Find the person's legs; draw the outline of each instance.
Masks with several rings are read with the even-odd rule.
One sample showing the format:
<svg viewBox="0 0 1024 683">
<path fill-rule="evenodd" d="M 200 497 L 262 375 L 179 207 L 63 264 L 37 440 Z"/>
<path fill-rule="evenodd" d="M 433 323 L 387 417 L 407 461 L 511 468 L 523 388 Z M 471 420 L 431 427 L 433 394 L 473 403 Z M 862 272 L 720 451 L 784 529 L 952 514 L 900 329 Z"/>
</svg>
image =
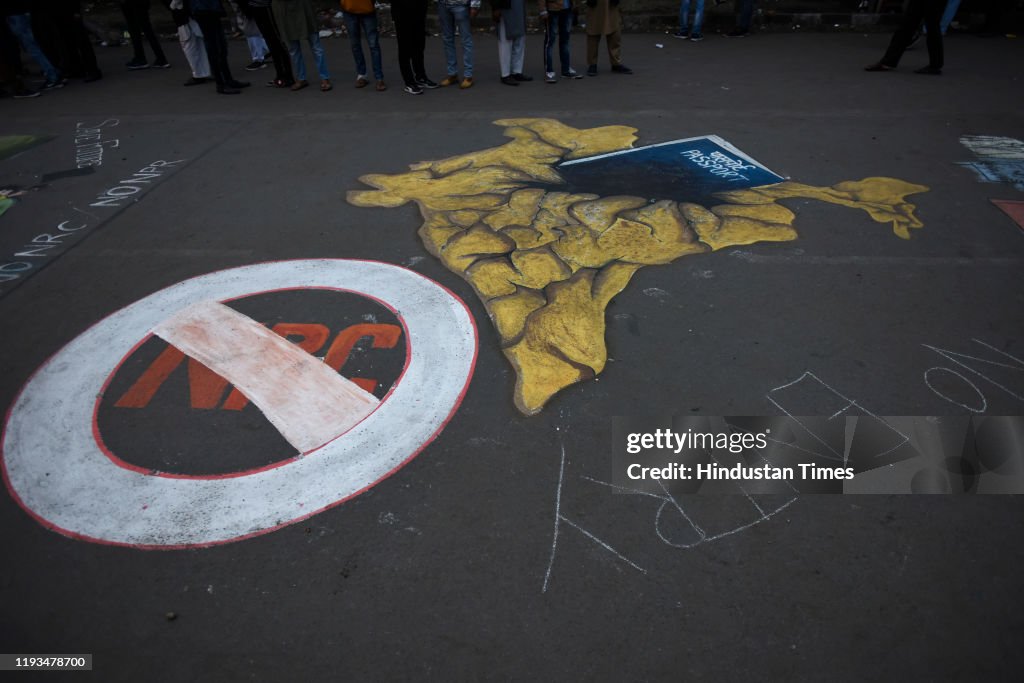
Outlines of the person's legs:
<svg viewBox="0 0 1024 683">
<path fill-rule="evenodd" d="M 941 32 L 944 36 L 947 33 L 948 29 L 957 13 L 961 0 L 948 0 L 941 21 Z"/>
<path fill-rule="evenodd" d="M 219 16 L 205 12 L 195 14 L 195 19 L 203 35 L 203 45 L 205 49 L 211 74 L 216 82 L 218 91 L 223 91 L 229 87 L 230 75 L 226 69 L 226 42 L 224 38 Z"/>
<path fill-rule="evenodd" d="M 413 26 L 404 20 L 395 20 L 396 37 L 398 45 L 398 56 L 400 72 L 404 83 L 409 87 L 416 87 L 415 77 L 411 65 L 411 55 L 412 51 L 410 35 L 413 30 Z"/>
<path fill-rule="evenodd" d="M 293 64 L 294 73 L 298 82 L 303 82 L 307 80 L 306 75 L 306 69 L 302 52 L 300 41 L 296 40 L 292 40 L 288 42 L 289 53 Z"/>
<path fill-rule="evenodd" d="M 702 32 L 704 8 L 705 0 L 696 0 L 694 11 L 694 17 L 691 35 L 699 36 Z"/>
<path fill-rule="evenodd" d="M 617 31 L 606 36 L 606 41 L 610 62 L 613 67 L 618 66 L 622 64 L 621 53 L 621 31 Z"/>
<path fill-rule="evenodd" d="M 308 36 L 307 40 L 309 44 L 316 63 L 319 77 L 323 81 L 328 81 L 330 77 L 327 67 L 324 50 L 318 34 L 314 32 Z"/>
<path fill-rule="evenodd" d="M 752 22 L 754 0 L 739 0 L 736 26 L 736 30 L 744 33 L 749 32 Z"/>
<path fill-rule="evenodd" d="M 439 0 L 437 4 L 437 12 L 442 34 L 442 41 L 445 55 L 447 75 L 453 77 L 457 75 L 457 57 L 454 39 L 454 34 L 455 26 L 453 12 L 443 0 Z"/>
<path fill-rule="evenodd" d="M 896 67 L 922 21 L 926 4 L 935 0 L 910 0 L 901 24 L 894 33 L 885 54 L 880 62 L 884 67 L 892 68 Z"/>
<path fill-rule="evenodd" d="M 422 80 L 426 79 L 424 59 L 426 27 L 426 5 L 423 4 L 421 10 L 412 17 L 412 34 L 410 37 L 410 52 L 409 56 L 413 73 L 416 80 Z"/>
<path fill-rule="evenodd" d="M 474 69 L 473 60 L 473 56 L 474 46 L 472 32 L 471 20 L 468 5 L 463 5 L 456 8 L 454 15 L 455 21 L 459 28 L 460 37 L 462 46 L 463 70 L 463 74 L 465 78 L 472 78 Z"/>
<path fill-rule="evenodd" d="M 252 7 L 253 17 L 262 36 L 267 43 L 275 69 L 275 79 L 283 85 L 291 85 L 294 81 L 290 56 L 286 47 L 282 42 L 276 21 L 270 7 Z"/>
<path fill-rule="evenodd" d="M 146 57 L 143 46 L 141 25 L 139 15 L 139 7 L 138 0 L 127 0 L 121 3 L 122 12 L 124 16 L 127 26 L 133 51 L 132 63 L 142 64 L 146 63 Z"/>
<path fill-rule="evenodd" d="M 88 33 L 83 24 L 80 5 L 77 12 L 70 12 L 64 17 L 61 31 L 68 43 L 68 47 L 76 62 L 80 67 L 87 80 L 93 80 L 101 75 L 94 50 Z"/>
<path fill-rule="evenodd" d="M 569 10 L 563 10 L 557 13 L 557 25 L 559 44 L 559 54 L 561 69 L 563 75 L 570 73 L 572 69 L 571 64 L 570 42 L 571 36 L 572 12 Z"/>
<path fill-rule="evenodd" d="M 512 46 L 511 42 L 506 36 L 506 30 L 504 16 L 499 21 L 497 26 L 498 46 L 498 50 L 501 78 L 505 79 L 509 77 L 511 73 L 511 68 Z"/>
<path fill-rule="evenodd" d="M 25 51 L 41 68 L 48 84 L 52 84 L 61 82 L 60 74 L 48 59 L 35 40 L 31 28 L 31 17 L 27 14 L 9 16 L 7 20 L 8 26 Z"/>
<path fill-rule="evenodd" d="M 940 1 L 933 1 L 928 3 L 924 9 L 924 15 L 923 19 L 928 32 L 926 38 L 926 44 L 929 57 L 929 68 L 936 71 L 941 70 L 944 65 L 943 31 L 941 27 L 943 7 Z"/>
<path fill-rule="evenodd" d="M 154 55 L 154 63 L 158 65 L 166 64 L 167 60 L 165 54 L 162 49 L 159 39 L 152 27 L 150 19 L 150 4 L 149 0 L 134 0 L 139 5 L 138 10 L 137 18 L 141 32 L 145 36 Z"/>
<path fill-rule="evenodd" d="M 378 23 L 378 19 L 376 13 L 372 13 L 362 19 L 363 29 L 366 35 L 375 79 L 379 82 L 384 80 L 382 64 L 382 57 L 379 40 Z"/>
<path fill-rule="evenodd" d="M 522 75 L 524 66 L 525 54 L 525 35 L 521 35 L 511 40 L 510 69 L 513 74 Z"/>
<path fill-rule="evenodd" d="M 689 27 L 688 19 L 690 4 L 690 0 L 681 0 L 679 11 L 679 21 L 678 23 L 680 31 L 685 32 Z"/>
<path fill-rule="evenodd" d="M 362 30 L 362 24 L 360 16 L 346 12 L 343 16 L 346 29 L 350 43 L 350 48 L 354 59 L 357 72 L 357 76 L 364 76 L 367 74 L 365 56 L 362 47 L 362 42 L 361 38 Z"/>
<path fill-rule="evenodd" d="M 596 69 L 598 58 L 598 50 L 601 36 L 587 34 L 587 58 L 588 70 L 592 72 Z"/>
<path fill-rule="evenodd" d="M 544 28 L 544 40 L 543 47 L 544 69 L 546 74 L 554 74 L 552 55 L 553 45 L 557 38 L 558 34 L 558 30 L 559 16 L 562 12 L 553 12 L 549 11 L 545 19 Z M 563 61 L 563 71 L 565 69 Z"/>
<path fill-rule="evenodd" d="M 183 53 L 190 66 L 193 79 L 207 79 L 211 77 L 211 72 L 209 60 L 201 30 L 199 26 L 194 19 L 190 19 L 188 24 L 178 27 L 179 42 Z"/>
</svg>

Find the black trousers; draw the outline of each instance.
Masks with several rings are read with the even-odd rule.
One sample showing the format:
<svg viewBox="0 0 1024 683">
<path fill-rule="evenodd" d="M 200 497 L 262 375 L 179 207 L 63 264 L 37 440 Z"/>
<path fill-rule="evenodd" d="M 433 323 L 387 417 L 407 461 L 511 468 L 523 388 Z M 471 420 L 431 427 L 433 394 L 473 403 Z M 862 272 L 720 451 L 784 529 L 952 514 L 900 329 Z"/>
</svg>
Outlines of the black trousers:
<svg viewBox="0 0 1024 683">
<path fill-rule="evenodd" d="M 37 40 L 51 62 L 65 75 L 77 77 L 100 74 L 95 54 L 89 35 L 82 22 L 81 3 L 76 0 L 53 0 L 40 4 L 39 10 L 33 12 L 33 31 L 37 19 L 46 22 L 52 32 L 47 39 L 41 40 L 37 34 Z"/>
<path fill-rule="evenodd" d="M 163 63 L 167 61 L 158 39 L 152 27 L 149 14 L 150 0 L 127 0 L 121 4 L 130 35 L 135 61 L 146 61 L 145 52 L 143 46 L 143 36 L 147 40 L 154 54 L 154 58 L 157 63 Z"/>
<path fill-rule="evenodd" d="M 204 43 L 212 75 L 219 90 L 229 85 L 235 81 L 230 72 L 227 57 L 228 48 L 221 21 L 222 15 L 214 12 L 197 12 L 193 15 L 203 34 Z"/>
<path fill-rule="evenodd" d="M 929 58 L 929 66 L 941 69 L 944 63 L 943 41 L 941 31 L 941 18 L 946 4 L 946 0 L 910 0 L 902 23 L 893 36 L 881 63 L 890 67 L 896 67 L 923 21 L 927 31 L 926 41 Z"/>
<path fill-rule="evenodd" d="M 251 15 L 270 50 L 276 73 L 275 78 L 287 85 L 294 84 L 294 79 L 290 56 L 280 37 L 280 32 L 273 15 L 272 8 L 268 7 L 251 7 Z"/>
<path fill-rule="evenodd" d="M 398 49 L 399 66 L 403 80 L 406 85 L 416 85 L 416 78 L 425 78 L 425 68 L 424 63 L 426 3 L 422 3 L 422 12 L 414 10 L 405 12 L 400 19 L 395 20 L 395 26 Z"/>
</svg>

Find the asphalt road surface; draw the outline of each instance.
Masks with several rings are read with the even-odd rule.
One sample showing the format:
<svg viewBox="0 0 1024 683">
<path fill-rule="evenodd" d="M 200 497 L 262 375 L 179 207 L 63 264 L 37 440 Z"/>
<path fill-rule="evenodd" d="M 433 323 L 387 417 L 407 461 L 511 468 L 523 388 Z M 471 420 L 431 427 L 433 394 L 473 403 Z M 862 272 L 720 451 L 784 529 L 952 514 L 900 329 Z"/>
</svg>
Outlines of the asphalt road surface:
<svg viewBox="0 0 1024 683">
<path fill-rule="evenodd" d="M 6 493 L 1 496 L 0 652 L 26 654 L 91 653 L 93 672 L 63 674 L 72 681 L 477 679 L 754 680 L 1005 680 L 1021 669 L 1024 509 L 1018 496 L 802 495 L 756 502 L 744 496 L 690 496 L 675 502 L 612 491 L 612 417 L 631 415 L 1020 415 L 1024 410 L 1024 229 L 990 200 L 1024 201 L 1021 100 L 1024 49 L 1019 40 L 950 37 L 943 76 L 914 75 L 924 50 L 910 51 L 895 73 L 865 73 L 887 44 L 884 35 L 765 35 L 695 44 L 660 35 L 625 35 L 623 56 L 635 75 L 601 74 L 584 80 L 543 83 L 538 35 L 527 40 L 527 70 L 536 80 L 513 89 L 499 83 L 492 36 L 478 35 L 476 87 L 402 93 L 392 38 L 382 40 L 389 91 L 356 90 L 347 41 L 326 40 L 335 89 L 293 93 L 263 87 L 269 72 L 245 73 L 244 43 L 231 42 L 231 63 L 255 85 L 236 97 L 219 96 L 211 86 L 183 88 L 188 69 L 171 43 L 171 70 L 127 72 L 128 48 L 99 50 L 106 78 L 25 100 L 0 100 L 0 136 L 29 136 L 19 152 L 0 161 L 0 187 L 18 194 L 0 219 L 0 403 L 8 414 L 4 446 Z M 795 214 L 796 239 L 733 246 L 641 269 L 607 307 L 607 366 L 596 378 L 566 388 L 529 418 L 514 405 L 515 370 L 501 351 L 499 336 L 472 285 L 425 250 L 417 207 L 358 207 L 346 200 L 365 174 L 401 174 L 411 165 L 494 148 L 508 141 L 495 120 L 550 117 L 579 130 L 614 125 L 637 128 L 637 146 L 714 134 L 791 181 L 821 188 L 881 175 L 928 188 L 908 198 L 922 226 L 903 239 L 859 209 L 802 197 L 780 201 Z M 333 360 L 379 399 L 407 381 L 416 386 L 364 442 L 335 441 L 355 465 L 339 476 L 313 453 L 296 460 L 295 438 L 199 365 L 148 333 L 167 311 L 163 289 L 219 270 L 279 262 L 178 292 L 182 302 L 215 297 L 253 321 L 277 325 Z M 401 277 L 385 267 L 304 277 L 290 260 L 349 259 L 402 266 Z M 250 328 L 238 353 L 218 356 L 215 364 L 273 365 L 266 336 Z M 427 39 L 427 68 L 436 81 L 445 74 L 440 39 Z M 280 409 L 317 397 L 297 390 L 267 399 Z M 102 467 L 83 464 L 85 441 L 110 456 Z M 279 477 L 248 490 L 256 471 Z M 219 514 L 254 534 L 227 530 Z M 278 418 L 301 429 L 303 414 Z"/>
</svg>

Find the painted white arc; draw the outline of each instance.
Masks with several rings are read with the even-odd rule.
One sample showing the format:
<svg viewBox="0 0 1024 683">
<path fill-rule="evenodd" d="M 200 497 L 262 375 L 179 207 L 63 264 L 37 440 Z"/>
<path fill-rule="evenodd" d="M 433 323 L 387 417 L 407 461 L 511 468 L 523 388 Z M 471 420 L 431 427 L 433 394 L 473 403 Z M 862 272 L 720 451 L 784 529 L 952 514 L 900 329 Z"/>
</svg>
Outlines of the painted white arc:
<svg viewBox="0 0 1024 683">
<path fill-rule="evenodd" d="M 476 327 L 464 303 L 438 284 L 414 272 L 380 262 L 316 259 L 259 264 L 215 272 L 178 283 L 121 309 L 77 337 L 42 366 L 23 389 L 9 413 L 0 444 L 6 484 L 19 503 L 47 527 L 88 540 L 131 546 L 178 547 L 223 543 L 265 532 L 307 517 L 362 492 L 400 468 L 439 433 L 458 406 L 472 374 L 477 350 Z M 101 449 L 93 435 L 94 403 L 107 381 L 143 337 L 163 321 L 201 300 L 225 301 L 270 291 L 305 288 L 342 290 L 373 298 L 396 312 L 406 334 L 407 362 L 404 373 L 375 411 L 343 435 L 306 456 L 267 470 L 230 478 L 184 479 L 148 475 L 116 465 Z"/>
<path fill-rule="evenodd" d="M 218 302 L 204 301 L 180 311 L 155 327 L 153 333 L 226 379 L 259 408 L 285 439 L 301 453 L 314 449 L 347 431 L 371 413 L 380 404 L 377 398 L 304 351 L 246 316 Z"/>
</svg>

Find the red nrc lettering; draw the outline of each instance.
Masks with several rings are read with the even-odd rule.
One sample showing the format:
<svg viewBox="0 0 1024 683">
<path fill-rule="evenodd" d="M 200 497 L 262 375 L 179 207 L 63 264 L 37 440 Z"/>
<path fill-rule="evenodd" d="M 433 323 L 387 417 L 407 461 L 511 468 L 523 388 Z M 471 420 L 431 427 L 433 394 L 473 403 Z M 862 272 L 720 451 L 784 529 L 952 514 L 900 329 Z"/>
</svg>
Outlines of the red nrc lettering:
<svg viewBox="0 0 1024 683">
<path fill-rule="evenodd" d="M 321 349 L 327 340 L 330 333 L 329 329 L 321 324 L 310 324 L 278 323 L 272 329 L 275 333 L 295 343 L 306 352 L 312 355 Z M 233 388 L 221 409 L 240 411 L 248 404 L 248 399 L 237 388 Z M 292 337 L 299 337 L 298 342 Z"/>
<path fill-rule="evenodd" d="M 115 403 L 116 408 L 146 408 L 161 387 L 186 358 L 183 352 L 169 345 L 146 369 L 130 388 Z M 401 336 L 401 326 L 388 324 L 357 324 L 342 330 L 331 345 L 324 362 L 337 372 L 343 367 L 357 342 L 364 337 L 372 338 L 372 348 L 394 348 Z M 229 385 L 228 381 L 194 359 L 188 358 L 187 364 L 190 404 L 192 409 L 216 409 Z M 277 323 L 271 330 L 294 343 L 311 355 L 322 349 L 330 334 L 329 328 L 321 324 Z M 242 410 L 249 401 L 238 389 L 232 388 L 221 408 L 225 410 Z M 352 378 L 353 382 L 370 393 L 377 387 L 377 380 L 369 378 Z"/>
<path fill-rule="evenodd" d="M 372 339 L 372 348 L 394 348 L 401 336 L 401 327 L 390 324 L 357 324 L 340 331 L 329 349 L 325 358 L 325 364 L 339 372 L 347 361 L 353 348 L 360 339 L 366 337 Z M 235 388 L 221 408 L 231 410 L 242 410 L 249 400 Z M 352 378 L 351 381 L 372 394 L 377 385 L 377 380 L 369 378 Z M 327 336 L 327 329 L 323 327 L 325 336 L 313 350 L 299 343 L 300 347 L 312 354 L 319 350 Z M 280 326 L 275 326 L 274 331 L 281 335 Z"/>
</svg>

